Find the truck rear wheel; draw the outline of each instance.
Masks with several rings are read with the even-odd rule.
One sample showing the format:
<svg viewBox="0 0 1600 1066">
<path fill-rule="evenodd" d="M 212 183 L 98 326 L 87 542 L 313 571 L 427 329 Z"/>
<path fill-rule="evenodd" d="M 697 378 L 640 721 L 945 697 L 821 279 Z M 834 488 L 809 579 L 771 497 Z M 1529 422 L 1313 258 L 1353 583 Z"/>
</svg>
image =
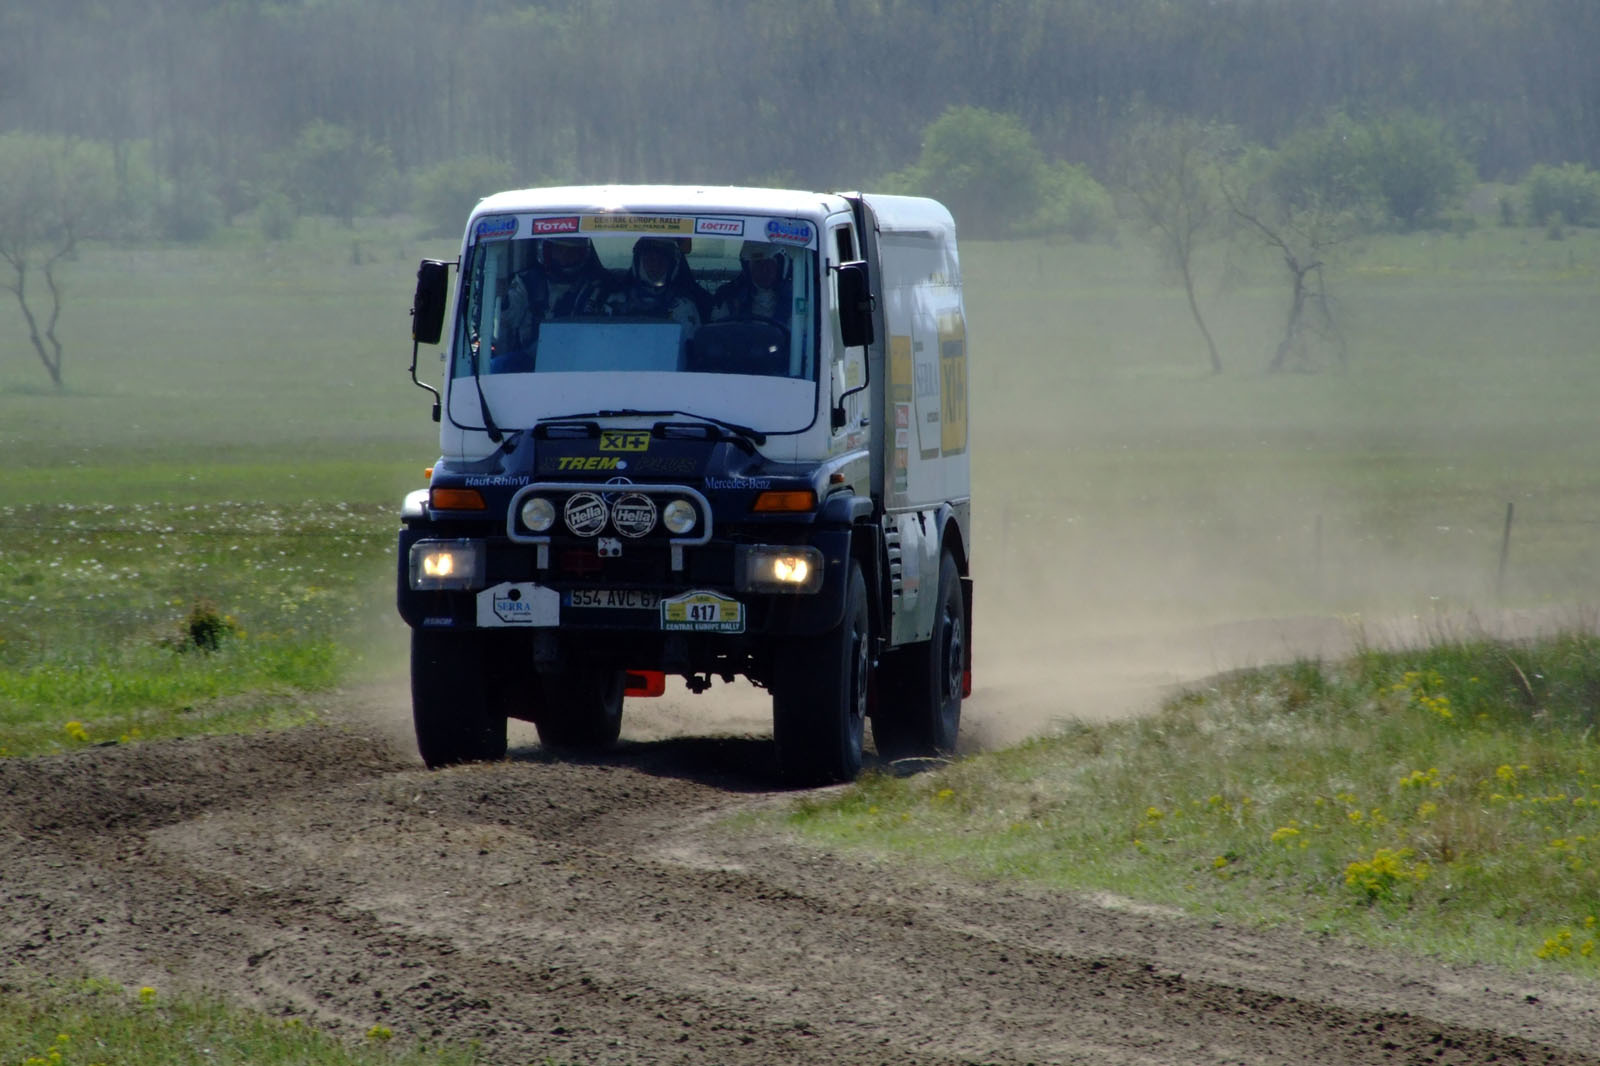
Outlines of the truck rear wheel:
<svg viewBox="0 0 1600 1066">
<path fill-rule="evenodd" d="M 624 672 L 571 667 L 564 672 L 546 674 L 541 677 L 542 698 L 534 712 L 533 718 L 542 746 L 575 750 L 600 750 L 615 744 L 620 734 L 623 712 Z"/>
<path fill-rule="evenodd" d="M 911 757 L 945 756 L 954 752 L 958 735 L 966 660 L 965 604 L 957 566 L 950 552 L 943 552 L 940 565 L 939 598 L 930 639 L 901 649 L 885 659 L 873 722 L 873 735 L 880 757 L 889 760 Z"/>
<path fill-rule="evenodd" d="M 808 784 L 851 781 L 860 773 L 870 672 L 870 628 L 865 583 L 859 564 L 852 560 L 847 580 L 844 616 L 839 626 L 821 637 L 791 641 L 779 649 L 773 677 L 774 736 L 780 772 L 794 782 Z"/>
<path fill-rule="evenodd" d="M 481 633 L 413 630 L 411 636 L 411 682 L 413 719 L 419 754 L 430 769 L 465 762 L 503 759 L 507 749 L 507 718 L 504 709 L 506 671 Z"/>
</svg>

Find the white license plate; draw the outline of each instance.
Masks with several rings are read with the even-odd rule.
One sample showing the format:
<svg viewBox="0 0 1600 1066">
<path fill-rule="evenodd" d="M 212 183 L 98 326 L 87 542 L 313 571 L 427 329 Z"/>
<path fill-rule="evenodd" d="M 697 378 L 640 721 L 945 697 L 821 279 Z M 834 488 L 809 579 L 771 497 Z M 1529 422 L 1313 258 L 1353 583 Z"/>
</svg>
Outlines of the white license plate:
<svg viewBox="0 0 1600 1066">
<path fill-rule="evenodd" d="M 565 593 L 567 606 L 578 608 L 657 609 L 661 599 L 660 593 L 648 590 L 628 589 L 576 589 Z"/>
</svg>

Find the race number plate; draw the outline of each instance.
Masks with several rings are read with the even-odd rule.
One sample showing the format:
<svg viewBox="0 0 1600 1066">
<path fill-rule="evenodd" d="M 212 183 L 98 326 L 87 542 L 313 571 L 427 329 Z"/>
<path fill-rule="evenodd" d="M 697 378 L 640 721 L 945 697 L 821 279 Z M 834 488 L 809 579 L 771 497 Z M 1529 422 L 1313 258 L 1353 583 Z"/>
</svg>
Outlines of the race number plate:
<svg viewBox="0 0 1600 1066">
<path fill-rule="evenodd" d="M 656 609 L 661 601 L 661 596 L 657 591 L 633 589 L 575 589 L 565 593 L 565 605 L 578 608 Z"/>
<path fill-rule="evenodd" d="M 693 591 L 662 600 L 660 605 L 662 630 L 731 633 L 743 633 L 745 628 L 744 605 L 736 599 L 711 591 Z"/>
</svg>

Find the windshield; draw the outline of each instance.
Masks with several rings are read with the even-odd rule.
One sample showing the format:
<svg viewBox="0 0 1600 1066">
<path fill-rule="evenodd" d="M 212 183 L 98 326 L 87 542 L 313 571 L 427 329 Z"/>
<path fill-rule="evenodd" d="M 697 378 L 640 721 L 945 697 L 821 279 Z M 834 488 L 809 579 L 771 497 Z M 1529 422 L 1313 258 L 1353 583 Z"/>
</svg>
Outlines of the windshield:
<svg viewBox="0 0 1600 1066">
<path fill-rule="evenodd" d="M 800 220 L 747 217 L 671 218 L 660 216 L 531 216 L 479 219 L 469 249 L 457 322 L 453 376 L 486 375 L 567 372 L 640 371 L 733 374 L 815 380 L 815 226 Z"/>
</svg>

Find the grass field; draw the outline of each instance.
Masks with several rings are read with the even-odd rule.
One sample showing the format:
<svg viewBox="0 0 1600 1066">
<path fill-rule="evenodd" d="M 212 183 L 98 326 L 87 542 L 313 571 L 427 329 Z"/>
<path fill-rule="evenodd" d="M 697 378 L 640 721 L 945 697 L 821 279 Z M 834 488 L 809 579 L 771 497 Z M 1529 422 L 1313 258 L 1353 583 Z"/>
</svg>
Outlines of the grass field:
<svg viewBox="0 0 1600 1066">
<path fill-rule="evenodd" d="M 967 243 L 963 248 L 973 353 L 972 381 L 980 648 L 990 655 L 1080 635 L 1283 615 L 1395 613 L 1494 606 L 1588 605 L 1599 601 L 1600 448 L 1589 423 L 1600 388 L 1600 232 L 1548 241 L 1542 231 L 1486 227 L 1457 236 L 1426 234 L 1370 238 L 1333 277 L 1349 357 L 1310 373 L 1265 374 L 1286 298 L 1271 261 L 1235 252 L 1213 264 L 1201 296 L 1227 370 L 1213 377 L 1181 293 L 1142 246 Z M 437 452 L 428 396 L 407 382 L 409 295 L 419 257 L 454 255 L 450 242 L 418 240 L 403 221 L 344 226 L 307 220 L 294 242 L 272 244 L 240 231 L 211 248 L 93 249 L 68 271 L 66 391 L 54 395 L 28 349 L 14 306 L 0 304 L 0 442 L 10 460 L 0 480 L 0 717 L 30 722 L 33 740 L 0 739 L 13 752 L 61 742 L 69 720 L 97 738 L 160 727 L 145 710 L 252 712 L 253 693 L 320 687 L 360 662 L 374 632 L 394 632 L 388 592 L 395 507 Z M 174 653 L 195 610 L 229 619 L 223 669 L 214 655 Z M 1516 515 L 1502 573 L 1507 504 Z M 437 371 L 437 352 L 423 351 L 423 376 Z"/>
<path fill-rule="evenodd" d="M 1581 612 L 1600 602 L 1600 358 L 1600 234 L 1484 228 L 1457 236 L 1392 236 L 1369 239 L 1333 275 L 1349 356 L 1308 373 L 1265 374 L 1287 297 L 1269 262 L 1237 255 L 1216 264 L 1201 295 L 1227 370 L 1213 377 L 1181 293 L 1139 245 L 964 244 L 971 341 L 979 650 L 989 664 L 1064 646 L 1088 634 L 1264 617 L 1550 606 Z M 392 604 L 394 512 L 437 453 L 428 397 L 407 381 L 409 297 L 418 258 L 455 254 L 449 243 L 418 241 L 405 224 L 305 225 L 293 243 L 266 244 L 240 233 L 210 249 L 90 249 L 67 273 L 65 392 L 55 395 L 29 349 L 13 305 L 0 309 L 0 749 L 6 755 L 200 730 L 254 728 L 301 717 L 299 697 L 363 673 L 401 670 Z M 803 816 L 812 830 L 892 850 L 938 837 L 968 841 L 990 872 L 1176 899 L 1200 882 L 1204 907 L 1389 936 L 1444 883 L 1416 872 L 1448 865 L 1422 847 L 1436 787 L 1465 808 L 1498 780 L 1520 863 L 1472 867 L 1478 911 L 1452 911 L 1407 942 L 1478 957 L 1592 967 L 1595 919 L 1570 893 L 1593 892 L 1595 807 L 1572 805 L 1600 774 L 1579 697 L 1558 733 L 1525 716 L 1444 723 L 1426 701 L 1443 696 L 1459 708 L 1488 668 L 1460 649 L 1445 663 L 1392 658 L 1263 673 L 1181 704 L 1165 719 L 1080 730 L 909 782 L 875 781 Z M 1465 947 L 1451 926 L 1524 907 L 1526 929 Z M 1078 839 L 1063 837 L 1062 804 L 1098 792 L 1109 797 Z M 1575 692 L 1600 682 L 1592 645 L 1549 650 L 1576 672 Z M 1252 759 L 1214 747 L 1223 731 L 1212 720 L 1264 739 Z M 1279 780 L 1286 735 L 1306 768 L 1325 761 L 1340 772 Z M 1066 849 L 1094 876 L 1070 881 L 1044 857 Z M 1505 887 L 1548 870 L 1545 896 L 1525 897 Z M 1494 698 L 1515 707 L 1519 687 L 1500 664 Z M 1233 767 L 1229 780 L 1206 779 L 1219 759 Z M 1507 504 L 1516 515 L 1502 572 Z M 423 378 L 436 377 L 436 353 L 423 351 Z M 1374 810 L 1406 834 L 1372 828 Z M 1357 741 L 1384 737 L 1379 759 Z"/>
<path fill-rule="evenodd" d="M 294 693 L 328 687 L 358 665 L 385 622 L 398 501 L 437 453 L 425 395 L 407 382 L 410 283 L 417 258 L 447 249 L 331 226 L 292 245 L 91 252 L 71 270 L 69 303 L 62 321 L 67 389 L 50 393 L 10 306 L 0 310 L 0 435 L 10 458 L 0 496 L 0 715 L 8 724 L 0 748 L 25 752 L 125 736 L 249 727 L 263 716 L 293 720 Z M 195 647 L 192 620 L 215 617 L 214 647 Z"/>
</svg>

